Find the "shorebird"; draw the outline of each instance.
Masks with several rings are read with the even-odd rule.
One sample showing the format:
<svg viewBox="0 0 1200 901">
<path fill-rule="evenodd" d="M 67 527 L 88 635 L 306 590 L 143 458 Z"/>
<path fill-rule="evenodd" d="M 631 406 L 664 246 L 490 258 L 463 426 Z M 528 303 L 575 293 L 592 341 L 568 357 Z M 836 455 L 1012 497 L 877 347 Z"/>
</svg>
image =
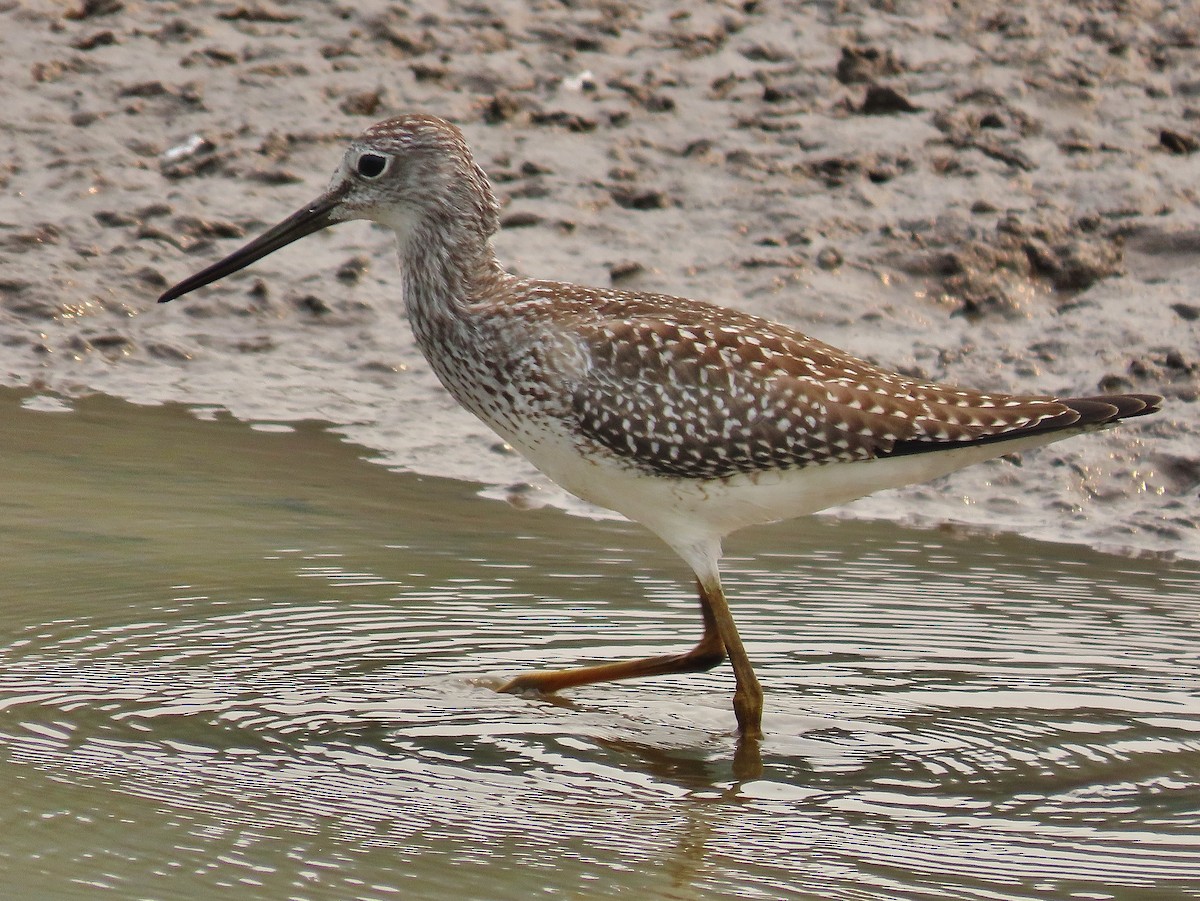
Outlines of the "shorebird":
<svg viewBox="0 0 1200 901">
<path fill-rule="evenodd" d="M 159 302 L 167 302 L 226 276 L 307 235 L 343 221 L 365 218 L 392 228 L 397 238 L 405 305 L 417 344 L 448 392 L 557 484 L 587 501 L 615 510 L 653 531 L 691 567 L 697 581 L 703 632 L 697 645 L 684 653 L 516 676 L 500 690 L 547 693 L 602 681 L 709 670 L 727 658 L 735 674 L 734 711 L 742 738 L 761 737 L 762 691 L 727 604 L 719 574 L 722 538 L 743 527 L 806 515 L 884 489 L 938 477 L 970 464 L 1055 441 L 1158 410 L 1163 398 L 1145 394 L 1061 398 L 989 393 L 936 384 L 887 371 L 781 324 L 722 307 L 678 297 L 519 278 L 501 268 L 490 241 L 498 228 L 498 205 L 487 179 L 455 125 L 429 115 L 405 115 L 375 124 L 349 145 L 326 193 L 232 254 L 164 292 Z"/>
</svg>

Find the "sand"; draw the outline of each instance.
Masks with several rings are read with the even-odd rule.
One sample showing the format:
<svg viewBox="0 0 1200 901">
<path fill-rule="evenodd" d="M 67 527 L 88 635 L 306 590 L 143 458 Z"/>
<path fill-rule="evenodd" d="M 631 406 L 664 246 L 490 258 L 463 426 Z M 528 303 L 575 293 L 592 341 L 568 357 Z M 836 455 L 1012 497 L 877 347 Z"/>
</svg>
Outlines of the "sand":
<svg viewBox="0 0 1200 901">
<path fill-rule="evenodd" d="M 242 274 L 166 307 L 153 303 L 161 289 L 220 257 L 322 191 L 348 137 L 394 112 L 420 110 L 448 117 L 463 127 L 505 206 L 498 254 L 520 274 L 689 295 L 767 315 L 900 371 L 978 388 L 1077 395 L 1134 389 L 1166 395 L 1164 412 L 1126 426 L 855 503 L 837 514 L 1002 531 L 1135 553 L 1200 557 L 1200 207 L 1200 20 L 1192 3 L 878 2 L 363 4 L 87 0 L 74 4 L 0 2 L 0 382 L 36 388 L 44 406 L 99 391 L 142 403 L 187 402 L 203 417 L 221 409 L 264 427 L 307 419 L 326 420 L 389 467 L 468 479 L 518 504 L 554 503 L 587 513 L 512 454 L 440 389 L 404 325 L 397 267 L 387 233 L 363 223 L 343 225 L 278 253 Z"/>
</svg>

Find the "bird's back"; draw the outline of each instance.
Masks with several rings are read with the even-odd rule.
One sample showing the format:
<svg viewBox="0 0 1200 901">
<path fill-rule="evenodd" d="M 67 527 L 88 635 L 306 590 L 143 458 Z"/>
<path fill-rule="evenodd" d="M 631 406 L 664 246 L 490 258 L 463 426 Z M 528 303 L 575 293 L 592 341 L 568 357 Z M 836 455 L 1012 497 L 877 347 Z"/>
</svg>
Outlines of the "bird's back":
<svg viewBox="0 0 1200 901">
<path fill-rule="evenodd" d="M 986 393 L 925 382 L 880 368 L 787 327 L 738 311 L 673 296 L 584 288 L 563 283 L 513 280 L 502 297 L 492 296 L 479 314 L 492 330 L 508 335 L 509 358 L 502 363 L 533 419 L 553 419 L 575 436 L 580 449 L 653 475 L 709 481 L 742 474 L 917 453 L 1101 424 L 1157 409 L 1158 398 L 1139 395 L 1066 399 Z"/>
</svg>

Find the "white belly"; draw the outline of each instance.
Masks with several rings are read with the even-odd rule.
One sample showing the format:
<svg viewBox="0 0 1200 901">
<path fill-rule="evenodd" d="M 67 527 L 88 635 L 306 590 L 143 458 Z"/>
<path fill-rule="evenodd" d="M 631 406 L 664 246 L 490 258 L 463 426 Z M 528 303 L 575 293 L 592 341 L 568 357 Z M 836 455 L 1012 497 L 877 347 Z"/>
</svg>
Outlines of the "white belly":
<svg viewBox="0 0 1200 901">
<path fill-rule="evenodd" d="M 656 476 L 629 468 L 610 456 L 583 457 L 568 436 L 542 433 L 535 444 L 516 436 L 504 437 L 551 480 L 584 500 L 618 512 L 650 529 L 675 549 L 716 542 L 728 534 L 748 526 L 793 518 L 849 502 L 880 490 L 930 480 L 977 462 L 1061 440 L 1078 432 L 1066 430 L 1008 441 L 897 457 L 765 472 L 714 480 L 695 480 Z"/>
</svg>

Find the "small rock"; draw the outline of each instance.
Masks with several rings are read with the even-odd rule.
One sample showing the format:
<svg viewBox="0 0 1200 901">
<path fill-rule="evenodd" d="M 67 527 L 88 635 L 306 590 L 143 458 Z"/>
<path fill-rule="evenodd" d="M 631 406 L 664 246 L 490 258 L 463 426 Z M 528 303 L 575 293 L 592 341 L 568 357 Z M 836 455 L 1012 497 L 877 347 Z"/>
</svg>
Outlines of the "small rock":
<svg viewBox="0 0 1200 901">
<path fill-rule="evenodd" d="M 103 30 L 72 42 L 71 46 L 76 49 L 83 51 L 89 51 L 95 49 L 96 47 L 112 45 L 116 43 L 116 38 L 114 34 L 111 30 Z"/>
<path fill-rule="evenodd" d="M 119 0 L 85 0 L 81 5 L 64 13 L 64 18 L 75 21 L 112 14 L 118 12 L 124 8 L 124 3 Z"/>
<path fill-rule="evenodd" d="M 1159 133 L 1159 144 L 1169 152 L 1178 155 L 1185 155 L 1193 153 L 1200 149 L 1200 142 L 1193 136 L 1162 128 Z"/>
<path fill-rule="evenodd" d="M 832 157 L 807 164 L 807 167 L 813 177 L 822 179 L 828 187 L 837 187 L 845 183 L 851 175 L 857 173 L 861 168 L 860 163 L 854 159 L 839 157 Z"/>
<path fill-rule="evenodd" d="M 866 175 L 869 181 L 875 184 L 884 184 L 893 179 L 899 174 L 898 168 L 887 164 L 882 164 L 866 170 Z"/>
<path fill-rule="evenodd" d="M 267 169 L 257 169 L 244 173 L 244 178 L 270 185 L 279 185 L 300 183 L 304 179 L 289 170 L 278 168 L 271 168 Z"/>
<path fill-rule="evenodd" d="M 523 510 L 537 507 L 541 505 L 537 496 L 537 490 L 535 486 L 525 482 L 512 484 L 506 489 L 505 500 L 514 508 Z"/>
<path fill-rule="evenodd" d="M 118 92 L 118 96 L 123 97 L 152 97 L 165 95 L 169 93 L 167 88 L 161 81 L 155 80 L 150 81 L 140 82 L 128 86 L 122 89 Z"/>
<path fill-rule="evenodd" d="M 594 75 L 591 70 L 586 70 L 572 76 L 568 76 L 562 79 L 560 86 L 563 90 L 574 93 L 581 92 L 593 92 L 597 90 L 597 84 Z"/>
<path fill-rule="evenodd" d="M 656 92 L 649 86 L 632 81 L 626 78 L 614 78 L 607 81 L 607 86 L 622 91 L 646 110 L 650 112 L 667 112 L 672 111 L 677 107 L 674 98 Z"/>
<path fill-rule="evenodd" d="M 840 268 L 844 261 L 842 256 L 838 250 L 832 247 L 825 247 L 817 255 L 816 262 L 819 268 L 828 271 L 832 271 Z"/>
<path fill-rule="evenodd" d="M 322 299 L 314 295 L 305 295 L 292 302 L 297 309 L 315 316 L 324 316 L 332 312 L 331 307 Z"/>
<path fill-rule="evenodd" d="M 1186 321 L 1191 322 L 1200 319 L 1200 306 L 1180 302 L 1171 304 L 1171 309 L 1179 316 Z"/>
<path fill-rule="evenodd" d="M 369 260 L 366 256 L 358 255 L 344 262 L 337 270 L 335 276 L 340 281 L 350 284 L 358 283 L 369 268 Z"/>
<path fill-rule="evenodd" d="M 69 73 L 81 71 L 85 64 L 82 58 L 68 60 L 54 60 L 46 62 L 36 62 L 31 66 L 30 73 L 33 80 L 38 83 L 52 83 L 60 80 Z"/>
<path fill-rule="evenodd" d="M 126 212 L 120 211 L 105 211 L 97 211 L 94 215 L 95 220 L 101 225 L 105 227 L 119 227 L 133 225 L 137 223 L 137 219 L 133 216 Z"/>
<path fill-rule="evenodd" d="M 535 178 L 518 185 L 514 187 L 510 193 L 509 198 L 514 201 L 518 199 L 531 199 L 535 200 L 548 197 L 552 193 L 550 187 L 545 184 L 542 180 Z"/>
<path fill-rule="evenodd" d="M 640 263 L 635 261 L 623 261 L 609 265 L 609 274 L 611 283 L 615 285 L 633 278 L 639 274 L 645 271 L 645 267 Z"/>
<path fill-rule="evenodd" d="M 494 124 L 512 119 L 520 109 L 520 104 L 513 96 L 507 93 L 502 92 L 494 95 L 485 105 L 483 111 L 484 121 L 490 124 Z"/>
<path fill-rule="evenodd" d="M 1036 239 L 1030 239 L 1023 245 L 1031 267 L 1035 273 L 1048 279 L 1056 290 L 1062 292 L 1082 292 L 1099 280 L 1120 273 L 1122 269 L 1122 254 L 1119 248 L 1103 242 L 1091 244 L 1069 240 L 1050 246 Z"/>
<path fill-rule="evenodd" d="M 133 342 L 126 336 L 115 333 L 94 336 L 89 340 L 92 346 L 102 351 L 107 351 L 113 353 L 123 353 L 132 347 Z"/>
<path fill-rule="evenodd" d="M 342 112 L 348 115 L 375 116 L 382 104 L 382 91 L 376 90 L 352 93 L 343 100 L 339 107 Z"/>
<path fill-rule="evenodd" d="M 644 189 L 641 190 L 621 187 L 612 190 L 610 194 L 615 202 L 620 206 L 627 209 L 643 210 L 662 209 L 670 205 L 669 198 L 663 190 Z"/>
<path fill-rule="evenodd" d="M 912 113 L 920 111 L 920 107 L 915 106 L 905 97 L 894 89 L 886 86 L 873 84 L 868 87 L 864 100 L 858 111 L 865 115 L 885 115 L 899 113 Z"/>
<path fill-rule="evenodd" d="M 552 111 L 548 112 L 537 112 L 532 115 L 531 120 L 535 125 L 552 125 L 564 127 L 571 132 L 580 133 L 590 133 L 597 128 L 598 122 L 593 118 L 565 111 Z"/>
<path fill-rule="evenodd" d="M 394 24 L 385 17 L 369 21 L 370 30 L 374 38 L 386 42 L 407 57 L 418 57 L 430 52 L 438 45 L 429 30 L 419 33 L 410 27 L 405 27 Z"/>
<path fill-rule="evenodd" d="M 164 176 L 175 179 L 189 177 L 214 168 L 218 161 L 216 154 L 216 145 L 201 135 L 192 135 L 182 142 L 164 151 L 160 156 L 160 168 Z"/>
<path fill-rule="evenodd" d="M 744 48 L 741 52 L 745 58 L 752 61 L 769 62 L 783 62 L 793 58 L 793 52 L 782 46 L 769 44 L 756 43 Z"/>
<path fill-rule="evenodd" d="M 419 82 L 432 81 L 438 81 L 446 77 L 448 70 L 443 66 L 421 62 L 410 64 L 410 70 L 413 74 L 414 78 Z"/>
<path fill-rule="evenodd" d="M 237 63 L 239 58 L 237 53 L 229 49 L 221 47 L 209 47 L 197 52 L 195 58 L 189 57 L 187 62 L 180 65 L 194 65 L 197 60 L 211 67 L 230 65 Z"/>
<path fill-rule="evenodd" d="M 241 226 L 225 220 L 207 219 L 190 215 L 183 215 L 175 218 L 172 224 L 177 234 L 181 234 L 196 238 L 212 238 L 233 239 L 245 237 L 245 231 Z"/>
<path fill-rule="evenodd" d="M 1115 374 L 1109 374 L 1104 376 L 1099 380 L 1098 385 L 1099 390 L 1103 393 L 1119 393 L 1131 391 L 1133 387 L 1132 382 L 1127 378 L 1123 376 Z"/>
<path fill-rule="evenodd" d="M 236 7 L 232 10 L 217 13 L 217 17 L 229 21 L 241 21 L 271 23 L 285 23 L 298 21 L 300 17 L 291 13 L 287 13 L 276 7 L 261 2 Z"/>
<path fill-rule="evenodd" d="M 501 218 L 500 222 L 501 228 L 518 228 L 535 226 L 539 224 L 543 221 L 543 217 L 530 211 L 516 211 Z"/>
<path fill-rule="evenodd" d="M 1185 359 L 1182 353 L 1177 349 L 1169 349 L 1164 358 L 1164 364 L 1167 368 L 1186 372 L 1190 372 L 1193 368 Z"/>
<path fill-rule="evenodd" d="M 881 51 L 874 47 L 843 47 L 836 69 L 836 78 L 843 84 L 864 83 L 875 82 L 880 76 L 895 75 L 901 71 L 901 67 L 891 51 Z"/>
<path fill-rule="evenodd" d="M 133 275 L 138 281 L 152 288 L 166 288 L 169 284 L 168 279 L 157 270 L 147 266 L 136 271 Z"/>
<path fill-rule="evenodd" d="M 185 43 L 205 33 L 199 27 L 182 18 L 175 18 L 165 24 L 160 28 L 151 33 L 155 40 L 163 44 L 172 43 Z"/>
<path fill-rule="evenodd" d="M 295 62 L 270 62 L 254 66 L 246 70 L 246 75 L 255 76 L 261 76 L 269 78 L 287 78 L 304 76 L 310 73 L 308 67 L 301 63 Z M 250 83 L 244 76 L 242 83 Z"/>
</svg>

